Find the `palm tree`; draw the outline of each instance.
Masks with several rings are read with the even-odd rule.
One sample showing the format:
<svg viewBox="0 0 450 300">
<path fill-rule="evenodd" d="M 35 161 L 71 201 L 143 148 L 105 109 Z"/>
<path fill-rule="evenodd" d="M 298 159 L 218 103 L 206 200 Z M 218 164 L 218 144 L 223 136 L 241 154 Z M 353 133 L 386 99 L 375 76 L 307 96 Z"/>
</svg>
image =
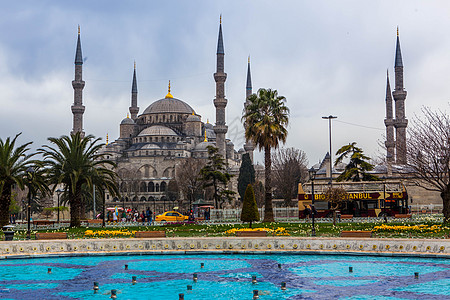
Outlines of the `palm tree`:
<svg viewBox="0 0 450 300">
<path fill-rule="evenodd" d="M 112 169 L 116 164 L 110 160 L 104 159 L 104 154 L 99 154 L 98 152 L 104 144 L 97 144 L 100 138 L 95 139 L 91 134 L 83 138 L 79 132 L 70 136 L 63 136 L 59 138 L 49 138 L 48 140 L 57 147 L 53 147 L 45 145 L 37 151 L 44 156 L 44 163 L 47 168 L 49 179 L 55 190 L 58 184 L 64 184 L 64 193 L 68 200 L 70 207 L 71 220 L 70 227 L 79 227 L 81 211 L 83 186 L 87 185 L 91 191 L 94 184 L 103 191 L 107 189 L 113 197 L 119 194 L 117 184 L 117 175 Z"/>
<path fill-rule="evenodd" d="M 0 227 L 9 224 L 9 208 L 11 201 L 11 194 L 14 185 L 17 185 L 20 189 L 24 189 L 24 178 L 26 170 L 34 163 L 29 159 L 36 154 L 26 154 L 31 149 L 28 147 L 32 142 L 26 143 L 20 146 L 16 147 L 16 140 L 20 134 L 19 132 L 12 140 L 8 137 L 4 142 L 0 137 Z"/>
<path fill-rule="evenodd" d="M 260 150 L 264 149 L 265 161 L 265 209 L 263 222 L 270 222 L 274 221 L 272 202 L 271 183 L 271 148 L 277 148 L 280 142 L 285 143 L 287 136 L 287 127 L 289 115 L 289 110 L 284 103 L 286 100 L 284 96 L 278 96 L 278 92 L 275 90 L 260 88 L 257 93 L 249 96 L 249 103 L 244 110 L 244 114 L 242 118 L 244 122 L 245 132 L 246 139 L 251 140 L 257 145 Z"/>
<path fill-rule="evenodd" d="M 336 153 L 336 155 L 339 155 L 335 162 L 335 166 L 342 162 L 344 158 L 350 156 L 350 161 L 346 166 L 344 171 L 335 181 L 352 181 L 356 182 L 363 181 L 376 181 L 380 180 L 377 176 L 367 173 L 373 170 L 374 166 L 365 160 L 370 160 L 370 157 L 363 154 L 363 150 L 356 146 L 356 141 L 349 144 L 342 146 Z"/>
</svg>

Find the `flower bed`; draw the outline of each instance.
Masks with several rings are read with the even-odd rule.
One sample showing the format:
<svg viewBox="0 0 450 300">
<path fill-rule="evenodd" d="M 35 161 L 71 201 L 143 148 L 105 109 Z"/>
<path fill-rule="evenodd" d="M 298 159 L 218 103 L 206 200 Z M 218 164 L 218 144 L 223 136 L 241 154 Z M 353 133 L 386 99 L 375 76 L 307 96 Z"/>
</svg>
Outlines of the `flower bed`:
<svg viewBox="0 0 450 300">
<path fill-rule="evenodd" d="M 391 225 L 381 224 L 383 225 L 375 226 L 373 229 L 374 232 L 397 232 L 406 233 L 410 232 L 421 233 L 437 233 L 448 228 L 441 225 Z"/>
<path fill-rule="evenodd" d="M 239 231 L 268 231 L 266 232 L 270 235 L 283 236 L 288 236 L 290 235 L 286 230 L 284 227 L 279 227 L 275 229 L 265 228 L 233 228 L 226 231 L 225 232 L 226 235 L 234 235 Z"/>
<path fill-rule="evenodd" d="M 84 234 L 86 238 L 87 237 L 129 237 L 134 235 L 135 231 L 130 231 L 126 229 L 121 229 L 123 230 L 100 230 L 96 231 L 90 230 L 86 230 Z"/>
</svg>

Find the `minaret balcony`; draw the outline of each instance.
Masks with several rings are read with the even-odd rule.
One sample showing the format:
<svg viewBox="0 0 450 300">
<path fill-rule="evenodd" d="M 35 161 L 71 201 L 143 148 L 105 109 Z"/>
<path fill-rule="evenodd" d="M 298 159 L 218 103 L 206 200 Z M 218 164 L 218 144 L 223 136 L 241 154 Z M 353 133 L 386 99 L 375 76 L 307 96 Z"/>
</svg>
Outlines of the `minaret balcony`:
<svg viewBox="0 0 450 300">
<path fill-rule="evenodd" d="M 391 94 L 393 94 L 394 100 L 395 101 L 401 100 L 405 100 L 407 95 L 407 92 L 404 90 L 396 90 Z"/>
<path fill-rule="evenodd" d="M 70 107 L 72 108 L 71 109 L 73 114 L 78 114 L 76 113 L 80 114 L 84 113 L 85 109 L 85 106 L 81 105 L 74 105 Z"/>
<path fill-rule="evenodd" d="M 394 124 L 395 128 L 406 128 L 408 123 L 408 120 L 406 119 L 396 119 L 395 121 L 394 119 Z"/>
<path fill-rule="evenodd" d="M 221 73 L 214 73 L 214 78 L 216 82 L 225 82 L 227 77 L 227 74 L 225 73 L 219 72 Z"/>
<path fill-rule="evenodd" d="M 72 83 L 73 88 L 76 89 L 83 89 L 85 85 L 85 81 L 81 80 L 83 81 L 77 81 L 73 80 Z"/>
<path fill-rule="evenodd" d="M 226 134 L 228 130 L 228 126 L 224 125 L 215 125 L 213 128 L 214 132 L 217 134 Z"/>
<path fill-rule="evenodd" d="M 228 102 L 226 98 L 216 98 L 216 100 L 215 98 L 213 102 L 215 106 L 215 107 L 220 108 L 225 108 L 227 104 L 227 102 Z"/>
<path fill-rule="evenodd" d="M 385 126 L 393 126 L 394 124 L 394 120 L 391 118 L 387 119 L 385 119 L 384 122 Z"/>
</svg>

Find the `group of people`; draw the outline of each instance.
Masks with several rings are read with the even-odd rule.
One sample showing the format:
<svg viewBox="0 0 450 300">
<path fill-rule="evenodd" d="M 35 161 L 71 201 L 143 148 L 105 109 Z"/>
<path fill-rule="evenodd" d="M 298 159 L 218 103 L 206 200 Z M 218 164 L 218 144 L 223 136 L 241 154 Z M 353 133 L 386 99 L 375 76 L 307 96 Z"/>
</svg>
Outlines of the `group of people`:
<svg viewBox="0 0 450 300">
<path fill-rule="evenodd" d="M 136 209 L 115 210 L 111 211 L 107 211 L 106 220 L 116 222 L 142 222 L 143 224 L 148 223 L 146 224 L 151 225 L 154 219 L 154 214 L 148 207 L 147 210 L 143 210 L 141 213 Z M 103 218 L 103 214 L 99 214 L 97 218 Z"/>
<path fill-rule="evenodd" d="M 313 214 L 316 215 L 317 213 L 317 211 L 314 206 L 310 205 L 306 205 L 308 206 L 305 206 L 304 215 L 305 218 L 309 219 Z"/>
</svg>

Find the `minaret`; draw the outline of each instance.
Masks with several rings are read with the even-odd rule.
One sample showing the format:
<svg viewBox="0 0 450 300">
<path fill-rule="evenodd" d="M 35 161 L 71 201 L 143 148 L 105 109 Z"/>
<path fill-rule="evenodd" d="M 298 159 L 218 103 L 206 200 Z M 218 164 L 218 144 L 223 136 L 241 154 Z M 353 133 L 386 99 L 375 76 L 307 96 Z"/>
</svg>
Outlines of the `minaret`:
<svg viewBox="0 0 450 300">
<path fill-rule="evenodd" d="M 408 122 L 405 116 L 405 101 L 407 93 L 404 89 L 403 82 L 403 67 L 402 58 L 399 39 L 399 32 L 397 27 L 397 41 L 396 45 L 395 66 L 395 89 L 393 93 L 393 97 L 395 102 L 395 115 L 394 126 L 396 130 L 396 139 L 395 143 L 396 151 L 396 164 L 406 164 L 406 129 Z"/>
<path fill-rule="evenodd" d="M 220 153 L 224 159 L 226 156 L 226 145 L 225 138 L 227 131 L 228 127 L 226 126 L 225 109 L 227 104 L 227 100 L 225 98 L 225 83 L 227 75 L 224 71 L 224 51 L 222 33 L 221 18 L 220 16 L 219 34 L 218 38 L 217 53 L 217 60 L 216 73 L 214 73 L 214 77 L 216 84 L 216 96 L 214 100 L 214 104 L 216 108 L 216 123 L 214 127 L 214 131 L 216 135 L 216 146 L 219 150 L 219 155 Z"/>
<path fill-rule="evenodd" d="M 71 135 L 81 131 L 81 134 L 84 138 L 83 125 L 83 114 L 85 110 L 85 106 L 83 106 L 82 99 L 82 93 L 85 83 L 82 79 L 82 67 L 83 63 L 81 46 L 80 33 L 80 28 L 78 25 L 78 36 L 76 52 L 75 63 L 75 79 L 71 82 L 74 90 L 74 102 L 71 108 L 73 115 L 73 129 Z"/>
<path fill-rule="evenodd" d="M 389 79 L 389 73 L 387 72 L 386 95 L 385 102 L 386 100 L 386 117 L 384 121 L 386 128 L 386 140 L 385 144 L 387 152 L 386 161 L 390 164 L 395 163 L 395 150 L 394 131 L 393 108 L 393 103 Z"/>
<path fill-rule="evenodd" d="M 136 70 L 136 63 L 134 63 L 134 68 L 132 85 L 131 98 L 131 106 L 129 107 L 130 115 L 131 113 L 131 118 L 134 122 L 137 118 L 137 115 L 139 111 L 139 107 L 137 105 L 137 96 L 138 92 L 137 89 Z"/>
<path fill-rule="evenodd" d="M 251 72 L 250 71 L 250 55 L 248 58 L 247 83 L 246 86 L 246 100 L 244 104 L 245 109 L 249 104 L 249 100 L 248 99 L 252 92 Z M 253 141 L 249 140 L 246 140 L 246 142 L 244 145 L 244 149 L 249 155 L 252 162 L 253 164 L 253 152 L 255 148 Z"/>
</svg>

